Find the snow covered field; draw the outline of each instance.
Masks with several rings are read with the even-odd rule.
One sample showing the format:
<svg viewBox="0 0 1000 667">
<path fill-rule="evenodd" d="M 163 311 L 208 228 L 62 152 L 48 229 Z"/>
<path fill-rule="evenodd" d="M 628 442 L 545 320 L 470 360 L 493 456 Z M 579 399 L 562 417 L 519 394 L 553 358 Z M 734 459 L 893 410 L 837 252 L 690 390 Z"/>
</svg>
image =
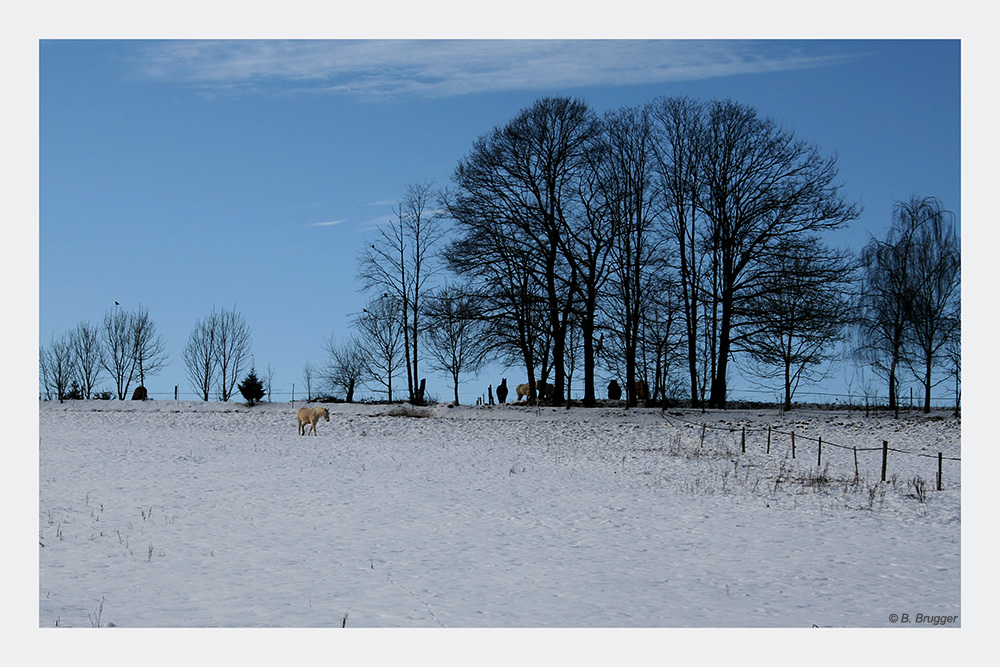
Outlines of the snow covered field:
<svg viewBox="0 0 1000 667">
<path fill-rule="evenodd" d="M 296 435 L 295 406 L 160 401 L 140 402 L 39 403 L 39 627 L 449 627 L 454 628 L 571 627 L 960 627 L 961 440 L 959 422 L 946 415 L 900 419 L 825 412 L 635 410 L 534 408 L 506 406 L 415 409 L 381 405 L 331 405 L 330 423 L 320 422 L 317 437 Z M 890 442 L 886 484 L 880 480 L 882 440 Z M 943 491 L 935 491 L 938 452 L 944 453 Z M 817 438 L 823 439 L 822 460 L 817 468 Z M 796 433 L 796 458 L 791 458 L 791 431 Z"/>
</svg>

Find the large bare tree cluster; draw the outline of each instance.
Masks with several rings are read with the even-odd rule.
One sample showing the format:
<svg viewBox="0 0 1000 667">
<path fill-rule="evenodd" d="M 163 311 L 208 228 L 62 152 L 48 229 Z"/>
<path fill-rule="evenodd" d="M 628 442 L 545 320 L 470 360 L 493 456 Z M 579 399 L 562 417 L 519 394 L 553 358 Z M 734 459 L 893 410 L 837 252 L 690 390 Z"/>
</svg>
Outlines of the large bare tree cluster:
<svg viewBox="0 0 1000 667">
<path fill-rule="evenodd" d="M 800 384 L 820 381 L 852 329 L 868 361 L 884 369 L 892 403 L 901 363 L 930 391 L 937 368 L 959 357 L 957 236 L 935 199 L 900 205 L 890 240 L 874 242 L 859 261 L 827 245 L 823 236 L 857 218 L 860 210 L 841 195 L 836 160 L 748 106 L 731 101 L 660 98 L 648 104 L 597 115 L 581 100 L 545 97 L 478 139 L 455 169 L 451 187 L 435 193 L 429 184 L 410 186 L 391 222 L 361 254 L 359 274 L 364 289 L 375 298 L 355 321 L 356 336 L 338 350 L 341 359 L 353 360 L 351 382 L 375 383 L 392 398 L 392 379 L 405 368 L 409 400 L 422 400 L 418 360 L 429 356 L 432 368 L 450 373 L 457 393 L 459 372 L 475 372 L 487 357 L 523 369 L 529 384 L 546 383 L 556 404 L 564 401 L 577 368 L 582 366 L 583 404 L 596 404 L 599 373 L 622 380 L 630 406 L 641 397 L 686 399 L 696 406 L 725 407 L 733 365 L 764 382 L 779 382 L 787 406 Z M 432 280 L 443 269 L 453 276 L 445 288 Z M 900 295 L 890 306 L 878 293 L 893 289 Z M 332 361 L 327 375 L 344 373 L 344 365 Z M 889 251 L 907 237 L 913 248 Z"/>
<path fill-rule="evenodd" d="M 674 392 L 680 378 L 693 405 L 725 406 L 730 363 L 738 352 L 753 353 L 762 364 L 784 366 L 789 395 L 802 369 L 817 363 L 845 321 L 841 281 L 827 282 L 822 276 L 850 274 L 847 259 L 821 246 L 819 235 L 856 217 L 858 210 L 840 197 L 834 160 L 750 108 L 731 101 L 698 102 L 687 99 L 661 99 L 639 108 L 620 109 L 598 117 L 581 101 L 560 98 L 540 100 L 509 123 L 482 137 L 455 171 L 455 186 L 445 199 L 457 233 L 446 254 L 449 266 L 484 298 L 500 354 L 523 363 L 529 378 L 552 383 L 557 404 L 564 397 L 569 331 L 579 328 L 583 360 L 584 404 L 595 404 L 597 360 L 623 379 L 629 404 L 635 404 L 643 384 L 658 398 Z M 814 285 L 822 285 L 826 296 L 818 299 Z"/>
</svg>

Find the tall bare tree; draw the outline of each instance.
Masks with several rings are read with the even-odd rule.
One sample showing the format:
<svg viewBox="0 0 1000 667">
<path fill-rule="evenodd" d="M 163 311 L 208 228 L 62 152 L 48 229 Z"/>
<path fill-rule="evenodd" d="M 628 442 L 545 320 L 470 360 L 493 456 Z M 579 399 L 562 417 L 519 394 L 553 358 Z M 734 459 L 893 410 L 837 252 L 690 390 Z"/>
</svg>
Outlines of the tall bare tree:
<svg viewBox="0 0 1000 667">
<path fill-rule="evenodd" d="M 900 367 L 909 367 L 924 387 L 924 409 L 929 412 L 933 369 L 940 362 L 950 341 L 960 334 L 960 247 L 952 216 L 937 199 L 912 197 L 908 202 L 895 202 L 891 224 L 884 240 L 872 238 L 861 254 L 863 271 L 859 305 L 859 357 L 868 362 L 888 383 L 889 407 L 898 413 L 899 401 Z"/>
<path fill-rule="evenodd" d="M 203 401 L 209 401 L 212 389 L 215 384 L 218 370 L 218 363 L 216 355 L 216 339 L 219 322 L 219 317 L 213 308 L 212 313 L 205 318 L 197 321 L 190 335 L 182 354 L 188 379 L 192 387 L 199 395 Z"/>
<path fill-rule="evenodd" d="M 427 318 L 430 324 L 427 332 L 430 343 L 428 350 L 432 368 L 449 374 L 453 383 L 455 405 L 459 405 L 459 381 L 461 373 L 476 373 L 482 366 L 488 352 L 488 345 L 485 337 L 486 321 L 478 315 L 478 302 L 467 293 L 446 285 L 433 293 L 428 302 Z"/>
<path fill-rule="evenodd" d="M 703 260 L 699 251 L 699 211 L 697 194 L 700 188 L 700 158 L 702 150 L 700 144 L 704 136 L 705 105 L 689 98 L 665 98 L 653 102 L 650 112 L 658 133 L 655 150 L 661 193 L 663 198 L 662 219 L 666 234 L 672 241 L 674 248 L 671 256 L 678 275 L 679 298 L 685 336 L 687 369 L 692 406 L 699 407 L 703 386 L 700 381 L 707 355 L 703 355 L 699 349 L 702 275 Z"/>
<path fill-rule="evenodd" d="M 576 197 L 579 176 L 586 167 L 588 148 L 599 131 L 597 120 L 584 102 L 567 98 L 544 98 L 525 109 L 509 122 L 477 140 L 470 154 L 460 162 L 454 176 L 457 191 L 450 199 L 450 212 L 458 224 L 459 232 L 468 240 L 492 226 L 492 233 L 503 235 L 521 250 L 519 272 L 533 283 L 529 290 L 542 296 L 545 308 L 547 333 L 552 337 L 553 401 L 560 404 L 564 398 L 566 334 L 577 296 L 578 269 L 566 259 L 566 237 L 571 218 L 579 213 Z M 535 368 L 526 361 L 529 382 L 535 383 Z M 478 262 L 489 262 L 500 258 L 481 256 Z"/>
<path fill-rule="evenodd" d="M 434 254 L 445 232 L 440 214 L 434 207 L 437 197 L 433 183 L 409 184 L 404 197 L 395 205 L 393 221 L 379 229 L 377 237 L 362 253 L 359 259 L 359 276 L 365 291 L 391 294 L 399 303 L 409 398 L 411 402 L 422 402 L 423 397 L 419 396 L 419 341 L 422 330 L 422 302 L 431 280 L 440 267 Z"/>
<path fill-rule="evenodd" d="M 307 396 L 307 401 L 312 401 L 312 396 L 313 382 L 315 377 L 317 376 L 317 372 L 316 368 L 312 363 L 307 361 L 303 367 L 303 380 L 305 385 Z"/>
<path fill-rule="evenodd" d="M 333 392 L 343 389 L 345 396 L 345 401 L 349 403 L 353 402 L 355 389 L 361 381 L 365 373 L 366 363 L 362 346 L 357 337 L 353 337 L 347 342 L 343 344 L 337 344 L 332 333 L 325 343 L 324 348 L 328 354 L 328 360 L 322 372 L 326 383 Z"/>
<path fill-rule="evenodd" d="M 132 341 L 132 347 L 135 364 L 135 373 L 140 385 L 145 387 L 146 374 L 155 375 L 167 364 L 167 358 L 164 341 L 156 332 L 155 324 L 149 316 L 148 310 L 140 305 L 136 311 L 130 315 L 130 325 Z"/>
<path fill-rule="evenodd" d="M 251 335 L 249 327 L 242 316 L 234 308 L 233 310 L 223 309 L 219 311 L 214 340 L 218 374 L 218 390 L 220 399 L 225 402 L 229 401 L 244 370 L 250 356 L 251 342 Z"/>
<path fill-rule="evenodd" d="M 451 270 L 467 279 L 466 291 L 477 300 L 479 316 L 487 322 L 492 355 L 508 364 L 522 364 L 528 371 L 529 382 L 534 383 L 536 365 L 545 366 L 551 338 L 547 333 L 544 298 L 532 271 L 526 270 L 526 263 L 533 257 L 523 238 L 509 235 L 501 217 L 506 209 L 503 203 L 490 200 L 477 200 L 460 195 L 447 198 L 447 207 L 454 217 L 462 220 L 462 234 L 450 243 L 445 252 L 447 264 Z"/>
<path fill-rule="evenodd" d="M 903 222 L 916 228 L 911 259 L 913 268 L 910 274 L 914 281 L 910 305 L 910 323 L 908 343 L 913 352 L 908 358 L 910 368 L 924 390 L 923 412 L 930 413 L 932 388 L 948 377 L 951 369 L 947 363 L 947 345 L 960 333 L 960 272 L 961 256 L 960 243 L 953 214 L 945 210 L 941 202 L 933 197 L 921 198 L 913 197 L 907 202 L 897 204 L 898 215 Z M 934 381 L 934 370 L 944 370 L 945 374 Z"/>
<path fill-rule="evenodd" d="M 636 384 L 649 381 L 637 373 L 637 357 L 641 343 L 640 337 L 648 306 L 654 295 L 650 289 L 650 282 L 655 279 L 653 266 L 660 252 L 658 236 L 653 233 L 658 217 L 658 200 L 654 176 L 655 159 L 654 152 L 655 138 L 649 108 L 625 109 L 609 114 L 605 119 L 605 131 L 608 145 L 606 179 L 607 200 L 616 229 L 612 254 L 613 296 L 612 301 L 619 327 L 616 332 L 621 338 L 625 367 L 625 387 L 628 406 L 637 406 Z"/>
<path fill-rule="evenodd" d="M 79 381 L 81 390 L 84 398 L 90 399 L 102 370 L 102 348 L 99 328 L 92 325 L 87 321 L 82 321 L 72 332 L 70 336 L 73 352 L 75 375 Z"/>
<path fill-rule="evenodd" d="M 740 315 L 745 330 L 734 342 L 754 364 L 751 369 L 753 374 L 765 378 L 779 378 L 782 382 L 785 410 L 791 409 L 794 393 L 802 382 L 817 382 L 833 370 L 830 364 L 837 356 L 837 346 L 852 319 L 851 291 L 853 286 L 852 262 L 847 255 L 824 247 L 816 237 L 809 237 L 784 244 L 784 251 L 776 256 L 770 269 L 756 274 L 756 296 L 748 300 L 748 308 Z"/>
<path fill-rule="evenodd" d="M 609 114 L 602 122 L 601 133 L 593 138 L 585 153 L 586 159 L 578 180 L 580 214 L 568 220 L 564 254 L 568 262 L 574 267 L 577 277 L 578 303 L 570 331 L 570 338 L 576 335 L 574 328 L 579 330 L 578 340 L 567 341 L 567 365 L 571 365 L 569 377 L 575 367 L 578 349 L 570 350 L 571 345 L 582 349 L 584 377 L 583 406 L 590 407 L 596 405 L 596 362 L 598 354 L 598 324 L 602 300 L 606 295 L 606 288 L 614 274 L 617 237 L 626 230 L 619 216 L 620 208 L 615 184 L 616 155 L 620 153 L 621 143 L 615 140 L 620 134 L 609 128 L 617 128 L 614 117 Z"/>
<path fill-rule="evenodd" d="M 66 395 L 75 376 L 73 346 L 70 338 L 66 333 L 57 338 L 53 337 L 48 347 L 41 348 L 39 352 L 39 365 L 41 385 L 45 391 L 47 398 L 62 401 Z"/>
<path fill-rule="evenodd" d="M 129 387 L 135 376 L 136 362 L 134 351 L 135 340 L 132 315 L 121 308 L 116 304 L 115 308 L 106 312 L 101 327 L 102 344 L 105 352 L 102 361 L 103 366 L 111 377 L 115 384 L 116 395 L 119 400 L 125 400 Z"/>
<path fill-rule="evenodd" d="M 699 205 L 709 224 L 704 240 L 712 257 L 716 288 L 713 297 L 719 308 L 717 356 L 709 402 L 712 407 L 726 407 L 727 381 L 734 331 L 741 326 L 738 316 L 740 302 L 752 296 L 752 290 L 747 289 L 755 272 L 768 265 L 784 241 L 837 228 L 858 216 L 858 209 L 840 197 L 835 158 L 824 158 L 816 147 L 798 139 L 769 119 L 760 117 L 755 109 L 729 101 L 711 103 L 707 119 L 700 166 L 703 186 L 698 195 Z"/>
<path fill-rule="evenodd" d="M 386 294 L 369 302 L 362 312 L 355 317 L 353 322 L 365 363 L 366 373 L 365 380 L 385 389 L 390 402 L 394 399 L 393 382 L 396 373 L 404 363 L 402 357 L 404 353 L 404 338 L 401 311 L 402 304 L 392 295 Z"/>
</svg>

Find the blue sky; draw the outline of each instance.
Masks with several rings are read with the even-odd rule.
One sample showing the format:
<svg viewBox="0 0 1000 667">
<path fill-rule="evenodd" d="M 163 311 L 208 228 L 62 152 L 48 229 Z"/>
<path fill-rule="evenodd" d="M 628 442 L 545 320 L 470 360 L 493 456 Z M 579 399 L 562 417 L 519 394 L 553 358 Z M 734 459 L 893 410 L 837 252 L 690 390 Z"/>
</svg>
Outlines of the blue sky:
<svg viewBox="0 0 1000 667">
<path fill-rule="evenodd" d="M 565 95 L 582 98 L 598 112 L 643 103 L 659 96 L 731 99 L 750 105 L 838 159 L 844 196 L 864 207 L 860 218 L 830 241 L 856 250 L 888 226 L 894 201 L 916 195 L 937 197 L 961 219 L 961 48 L 959 40 L 748 40 L 563 40 L 105 41 L 42 40 L 39 44 L 38 343 L 43 345 L 84 319 L 97 323 L 114 304 L 147 308 L 166 344 L 170 365 L 147 384 L 154 397 L 192 397 L 180 353 L 195 322 L 216 307 L 237 308 L 251 328 L 257 370 L 272 366 L 275 400 L 301 394 L 304 363 L 324 364 L 323 342 L 333 333 L 339 341 L 350 335 L 349 318 L 365 304 L 354 282 L 357 254 L 411 183 L 430 181 L 448 187 L 453 169 L 478 138 L 542 96 Z M 462 402 L 470 402 L 500 377 L 499 370 L 463 385 Z M 451 396 L 446 379 L 430 376 L 429 390 L 444 400 Z M 523 370 L 511 369 L 510 382 L 521 381 Z"/>
</svg>

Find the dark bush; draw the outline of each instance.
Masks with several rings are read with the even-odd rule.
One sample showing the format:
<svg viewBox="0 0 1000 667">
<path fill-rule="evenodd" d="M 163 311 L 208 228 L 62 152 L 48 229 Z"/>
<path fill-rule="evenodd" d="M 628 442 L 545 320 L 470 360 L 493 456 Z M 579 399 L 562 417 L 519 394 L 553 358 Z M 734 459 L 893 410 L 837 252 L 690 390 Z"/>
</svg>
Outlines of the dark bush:
<svg viewBox="0 0 1000 667">
<path fill-rule="evenodd" d="M 248 375 L 238 387 L 239 391 L 247 401 L 248 405 L 252 406 L 256 403 L 260 402 L 265 393 L 263 385 L 261 381 L 256 375 L 252 368 Z"/>
</svg>

